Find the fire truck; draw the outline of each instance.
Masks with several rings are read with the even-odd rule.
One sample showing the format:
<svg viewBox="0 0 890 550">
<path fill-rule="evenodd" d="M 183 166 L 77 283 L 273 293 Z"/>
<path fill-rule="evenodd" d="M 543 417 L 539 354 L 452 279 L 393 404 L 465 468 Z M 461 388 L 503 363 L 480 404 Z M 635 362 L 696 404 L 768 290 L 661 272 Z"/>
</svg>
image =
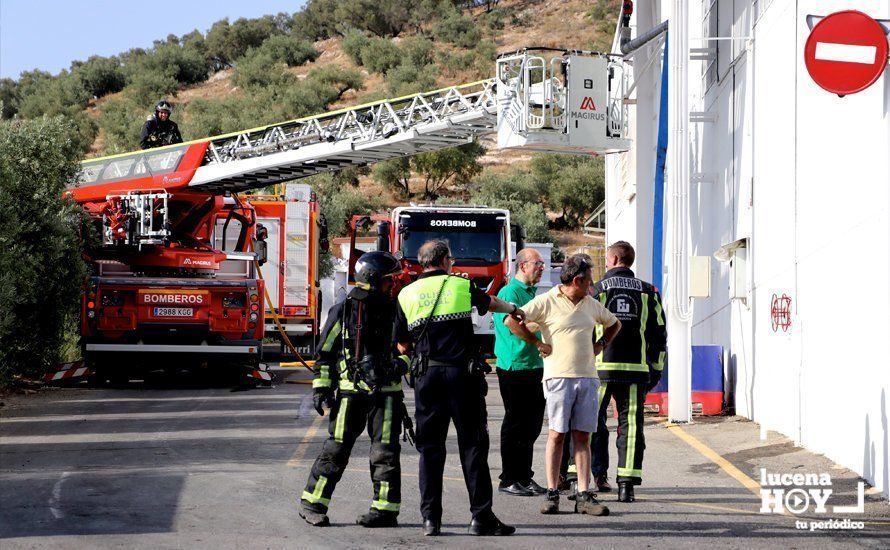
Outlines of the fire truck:
<svg viewBox="0 0 890 550">
<path fill-rule="evenodd" d="M 418 250 L 423 243 L 431 239 L 443 239 L 449 241 L 455 261 L 452 273 L 471 279 L 489 294 L 494 296 L 506 284 L 512 271 L 515 251 L 524 248 L 524 238 L 521 226 L 511 223 L 509 211 L 478 205 L 412 205 L 395 208 L 389 215 L 355 216 L 350 226 L 351 250 L 349 261 L 349 279 L 351 283 L 355 264 L 361 253 L 355 245 L 356 236 L 374 224 L 376 235 L 376 249 L 389 251 L 399 258 L 403 266 L 402 285 L 415 281 L 422 270 L 417 258 Z M 484 340 L 483 347 L 489 349 L 494 331 L 490 313 L 482 316 L 473 310 L 474 332 Z"/>
<path fill-rule="evenodd" d="M 308 176 L 468 143 L 484 135 L 497 134 L 498 146 L 577 154 L 600 154 L 628 150 L 623 101 L 627 86 L 622 58 L 593 52 L 526 49 L 497 58 L 494 78 L 195 141 L 84 161 L 79 177 L 65 191 L 92 218 L 99 239 L 87 252 L 94 272 L 83 294 L 81 332 L 86 363 L 113 372 L 125 365 L 144 364 L 148 369 L 180 360 L 205 363 L 233 362 L 257 371 L 269 326 L 264 303 L 295 320 L 319 307 L 311 283 L 316 275 L 307 267 L 304 296 L 293 302 L 280 278 L 289 279 L 290 259 L 315 252 L 297 245 L 318 238 L 309 222 L 300 235 L 289 235 L 287 213 L 300 208 L 304 220 L 313 220 L 311 200 L 280 205 L 252 202 L 244 193 Z M 391 213 L 390 246 L 402 253 L 408 271 L 416 271 L 416 248 L 426 236 L 441 235 L 446 227 L 459 256 L 458 271 L 488 282 L 491 293 L 502 285 L 511 259 L 508 211 L 451 210 L 445 218 L 438 207 L 403 207 Z M 292 323 L 296 330 L 318 331 L 315 321 Z M 275 276 L 274 299 L 264 300 Z M 311 266 L 313 261 L 304 257 L 302 265 Z"/>
</svg>

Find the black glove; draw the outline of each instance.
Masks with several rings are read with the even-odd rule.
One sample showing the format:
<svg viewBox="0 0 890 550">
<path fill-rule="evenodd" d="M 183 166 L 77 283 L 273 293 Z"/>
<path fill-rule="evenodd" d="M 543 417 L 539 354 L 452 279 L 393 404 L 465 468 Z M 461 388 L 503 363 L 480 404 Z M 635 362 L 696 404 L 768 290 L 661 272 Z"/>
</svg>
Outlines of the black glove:
<svg viewBox="0 0 890 550">
<path fill-rule="evenodd" d="M 323 405 L 327 405 L 329 409 L 333 407 L 334 401 L 334 392 L 332 388 L 315 388 L 313 395 L 313 404 L 315 409 L 320 416 L 324 416 Z"/>
<path fill-rule="evenodd" d="M 393 377 L 397 378 L 408 373 L 409 369 L 407 364 L 403 360 L 398 357 L 394 357 L 392 361 L 391 366 Z"/>
<path fill-rule="evenodd" d="M 383 383 L 382 374 L 379 367 L 378 367 L 376 358 L 370 355 L 365 355 L 358 363 L 357 368 L 359 379 L 362 380 L 371 388 L 379 387 Z"/>
<path fill-rule="evenodd" d="M 488 396 L 489 387 L 488 383 L 484 375 L 479 375 L 479 386 L 482 397 Z"/>
<path fill-rule="evenodd" d="M 656 385 L 660 382 L 662 376 L 660 372 L 654 371 L 650 371 L 650 379 L 649 383 L 647 387 L 647 393 L 652 391 Z"/>
</svg>

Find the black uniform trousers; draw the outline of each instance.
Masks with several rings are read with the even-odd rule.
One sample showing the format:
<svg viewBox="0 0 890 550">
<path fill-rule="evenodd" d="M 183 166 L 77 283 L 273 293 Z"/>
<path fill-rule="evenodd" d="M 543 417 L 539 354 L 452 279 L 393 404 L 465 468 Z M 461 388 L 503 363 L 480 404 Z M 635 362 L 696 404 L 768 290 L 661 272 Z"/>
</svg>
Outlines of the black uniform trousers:
<svg viewBox="0 0 890 550">
<path fill-rule="evenodd" d="M 415 418 L 417 426 L 416 447 L 420 454 L 419 465 L 419 482 L 421 497 L 421 513 L 424 519 L 440 521 L 442 516 L 443 475 L 446 456 L 446 439 L 450 420 L 454 422 L 457 433 L 459 453 L 473 518 L 486 520 L 492 517 L 492 486 L 488 463 L 489 439 L 484 393 L 484 377 L 468 374 L 466 367 L 450 366 L 430 366 L 425 373 L 415 381 Z"/>
<path fill-rule="evenodd" d="M 637 486 L 642 482 L 642 466 L 645 448 L 644 427 L 644 406 L 647 389 L 647 383 L 602 382 L 600 390 L 600 418 L 603 424 L 609 399 L 614 398 L 618 413 L 618 429 L 616 443 L 618 454 L 617 482 L 628 481 Z M 594 455 L 594 463 L 602 462 L 602 455 L 606 456 L 605 467 L 594 473 L 605 474 L 608 467 L 608 431 L 598 432 L 592 437 L 592 451 Z"/>
<path fill-rule="evenodd" d="M 606 401 L 604 407 L 601 402 L 598 417 L 597 431 L 592 435 L 591 454 L 591 474 L 595 477 L 603 475 L 607 475 L 609 467 L 609 454 L 608 450 L 609 438 L 609 433 L 607 423 L 607 413 L 608 401 Z M 601 388 L 606 384 L 601 383 Z"/>
<path fill-rule="evenodd" d="M 330 413 L 329 429 L 330 437 L 324 442 L 321 452 L 314 463 L 306 487 L 301 496 L 302 506 L 320 513 L 326 513 L 334 490 L 346 467 L 355 441 L 366 427 L 371 440 L 370 469 L 374 493 L 370 508 L 397 513 L 400 507 L 400 447 L 399 438 L 401 430 L 403 409 L 401 392 L 370 394 L 360 393 L 344 393 L 340 395 Z"/>
<path fill-rule="evenodd" d="M 511 371 L 497 368 L 500 392 L 504 404 L 505 412 L 500 435 L 500 450 L 502 462 L 501 486 L 505 487 L 517 482 L 525 483 L 532 479 L 534 474 L 532 467 L 534 445 L 542 430 L 546 402 L 542 386 L 543 368 Z"/>
</svg>

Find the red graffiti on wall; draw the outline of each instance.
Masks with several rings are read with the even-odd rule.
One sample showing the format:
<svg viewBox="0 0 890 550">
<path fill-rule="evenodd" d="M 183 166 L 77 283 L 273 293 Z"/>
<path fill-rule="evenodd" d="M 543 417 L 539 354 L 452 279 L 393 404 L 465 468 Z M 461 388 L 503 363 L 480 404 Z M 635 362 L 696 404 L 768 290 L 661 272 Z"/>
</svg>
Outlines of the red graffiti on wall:
<svg viewBox="0 0 890 550">
<path fill-rule="evenodd" d="M 783 332 L 787 332 L 791 326 L 791 298 L 787 295 L 783 293 L 781 297 L 775 294 L 772 295 L 771 312 L 771 324 L 773 332 L 778 332 L 780 327 Z"/>
</svg>

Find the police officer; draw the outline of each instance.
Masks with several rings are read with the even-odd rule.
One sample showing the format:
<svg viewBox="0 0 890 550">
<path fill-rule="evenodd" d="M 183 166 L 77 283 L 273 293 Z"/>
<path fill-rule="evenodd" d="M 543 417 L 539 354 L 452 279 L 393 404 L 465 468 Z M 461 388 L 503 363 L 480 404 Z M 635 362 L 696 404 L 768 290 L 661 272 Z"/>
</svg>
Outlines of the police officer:
<svg viewBox="0 0 890 550">
<path fill-rule="evenodd" d="M 148 117 L 142 128 L 140 139 L 140 148 L 146 149 L 179 143 L 183 141 L 177 124 L 170 119 L 173 108 L 171 104 L 165 100 L 160 100 L 156 105 L 155 111 L 154 115 Z"/>
<path fill-rule="evenodd" d="M 634 502 L 634 487 L 642 482 L 642 467 L 645 442 L 643 433 L 645 396 L 660 380 L 665 359 L 666 343 L 666 328 L 659 292 L 653 285 L 636 278 L 631 268 L 635 259 L 635 250 L 626 241 L 617 241 L 606 250 L 606 276 L 594 285 L 592 293 L 621 321 L 623 328 L 612 341 L 598 340 L 595 345 L 598 373 L 601 381 L 600 394 L 600 427 L 605 424 L 606 408 L 611 398 L 615 398 L 619 424 L 617 441 L 618 459 L 617 477 L 619 502 Z M 608 431 L 598 429 L 592 439 L 594 457 L 592 472 L 598 483 L 607 477 L 608 459 Z"/>
<path fill-rule="evenodd" d="M 446 437 L 450 420 L 455 424 L 462 467 L 470 499 L 472 518 L 468 533 L 475 535 L 511 535 L 516 529 L 499 521 L 492 511 L 492 486 L 488 462 L 489 438 L 484 397 L 487 390 L 483 367 L 477 357 L 471 313 L 474 306 L 481 315 L 488 311 L 508 313 L 521 320 L 525 316 L 517 306 L 486 294 L 468 279 L 449 275 L 454 262 L 447 240 L 431 240 L 423 244 L 418 252 L 418 259 L 424 271 L 415 282 L 405 287 L 399 295 L 396 334 L 399 350 L 404 353 L 412 350 L 411 370 L 416 381 L 415 390 L 417 433 L 417 448 L 420 453 L 419 478 L 424 535 L 436 536 L 441 533 L 443 473 L 446 455 Z"/>
<path fill-rule="evenodd" d="M 312 467 L 308 482 L 301 496 L 300 516 L 314 526 L 329 526 L 327 511 L 332 494 L 346 467 L 355 441 L 366 426 L 371 439 L 370 464 L 373 486 L 373 497 L 369 512 L 359 517 L 357 523 L 366 527 L 395 527 L 400 506 L 400 435 L 405 413 L 400 378 L 407 372 L 408 358 L 393 355 L 392 337 L 396 305 L 392 296 L 393 276 L 401 272 L 399 261 L 389 253 L 376 251 L 363 254 L 356 263 L 355 284 L 345 300 L 331 307 L 321 336 L 316 365 L 318 371 L 313 382 L 313 401 L 318 414 L 323 415 L 323 405 L 330 407 L 329 437 Z"/>
</svg>

